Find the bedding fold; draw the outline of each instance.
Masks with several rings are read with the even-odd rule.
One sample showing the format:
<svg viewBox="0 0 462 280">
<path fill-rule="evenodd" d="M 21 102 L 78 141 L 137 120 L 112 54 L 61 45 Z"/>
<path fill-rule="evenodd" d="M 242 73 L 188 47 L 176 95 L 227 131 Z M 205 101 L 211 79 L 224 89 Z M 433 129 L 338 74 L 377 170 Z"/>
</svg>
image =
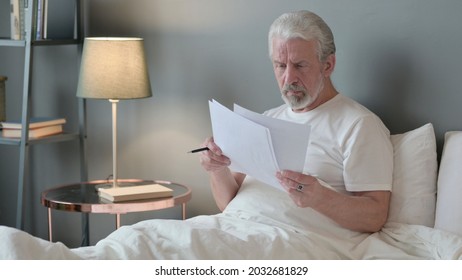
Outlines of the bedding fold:
<svg viewBox="0 0 462 280">
<path fill-rule="evenodd" d="M 124 226 L 113 232 L 93 246 L 76 248 L 69 248 L 59 242 L 51 243 L 22 231 L 4 226 L 0 226 L 0 259 L 176 259 L 252 259 L 256 260 L 273 259 L 320 259 L 325 260 L 348 259 L 462 259 L 462 237 L 452 233 L 424 226 L 388 222 L 381 231 L 371 234 L 354 232 L 341 227 L 328 218 L 311 209 L 296 207 L 285 193 L 273 187 L 256 184 L 250 180 L 240 188 L 239 195 L 228 206 L 222 214 L 198 216 L 185 220 L 147 220 L 128 226 Z"/>
</svg>

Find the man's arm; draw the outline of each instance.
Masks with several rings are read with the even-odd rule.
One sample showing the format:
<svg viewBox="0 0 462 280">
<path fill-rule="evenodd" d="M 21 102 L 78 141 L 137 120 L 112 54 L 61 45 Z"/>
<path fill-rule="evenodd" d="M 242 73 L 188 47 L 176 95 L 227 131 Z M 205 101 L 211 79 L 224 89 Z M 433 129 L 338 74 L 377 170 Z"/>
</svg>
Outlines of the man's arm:
<svg viewBox="0 0 462 280">
<path fill-rule="evenodd" d="M 221 149 L 214 143 L 213 138 L 207 138 L 203 144 L 204 147 L 208 147 L 210 150 L 201 152 L 200 162 L 204 169 L 209 173 L 212 192 L 216 203 L 219 209 L 223 211 L 229 203 L 236 195 L 246 175 L 241 173 L 232 173 L 228 167 L 231 163 L 229 158 L 223 155 Z"/>
<path fill-rule="evenodd" d="M 239 173 L 234 173 L 229 170 L 229 168 L 225 168 L 218 171 L 213 172 L 209 172 L 210 176 L 211 187 L 212 191 L 216 204 L 222 212 L 226 207 L 236 195 L 245 177 L 245 174 Z"/>
<path fill-rule="evenodd" d="M 387 221 L 390 197 L 390 191 L 376 191 L 356 192 L 351 195 L 343 194 L 322 186 L 315 177 L 292 171 L 279 172 L 277 176 L 281 183 L 288 192 L 293 201 L 300 207 L 309 207 L 325 215 L 344 227 L 359 232 L 375 232 L 380 230 Z M 296 190 L 299 184 L 304 186 L 302 192 Z"/>
</svg>

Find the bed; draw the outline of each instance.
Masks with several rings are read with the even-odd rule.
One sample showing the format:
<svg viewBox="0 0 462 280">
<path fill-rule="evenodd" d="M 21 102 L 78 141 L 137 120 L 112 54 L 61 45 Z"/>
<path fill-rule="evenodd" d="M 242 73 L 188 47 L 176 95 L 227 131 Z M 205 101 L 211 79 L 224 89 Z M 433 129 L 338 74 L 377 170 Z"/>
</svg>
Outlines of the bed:
<svg viewBox="0 0 462 280">
<path fill-rule="evenodd" d="M 182 221 L 176 220 L 148 220 L 120 228 L 93 246 L 70 248 L 59 242 L 52 243 L 11 227 L 0 226 L 0 259 L 215 259 L 419 259 L 462 259 L 462 207 L 459 201 L 462 194 L 462 132 L 452 131 L 446 133 L 442 156 L 438 167 L 436 141 L 433 127 L 430 123 L 405 133 L 391 136 L 394 149 L 394 182 L 388 221 L 381 231 L 371 234 L 354 232 L 340 227 L 327 218 L 313 210 L 297 208 L 282 191 L 262 184 L 251 178 L 247 178 L 238 195 L 223 212 L 215 215 L 199 216 Z"/>
</svg>

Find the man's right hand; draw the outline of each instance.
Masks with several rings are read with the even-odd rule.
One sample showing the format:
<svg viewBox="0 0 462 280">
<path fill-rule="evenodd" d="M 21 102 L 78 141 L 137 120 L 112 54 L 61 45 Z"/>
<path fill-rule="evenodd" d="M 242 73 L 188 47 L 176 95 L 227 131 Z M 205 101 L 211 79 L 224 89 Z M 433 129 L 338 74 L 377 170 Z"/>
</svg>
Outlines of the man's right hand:
<svg viewBox="0 0 462 280">
<path fill-rule="evenodd" d="M 200 152 L 200 162 L 203 168 L 208 172 L 214 172 L 219 171 L 229 166 L 231 162 L 229 158 L 224 155 L 218 145 L 214 142 L 213 137 L 209 137 L 203 142 L 202 147 L 206 147 L 210 150 Z"/>
</svg>

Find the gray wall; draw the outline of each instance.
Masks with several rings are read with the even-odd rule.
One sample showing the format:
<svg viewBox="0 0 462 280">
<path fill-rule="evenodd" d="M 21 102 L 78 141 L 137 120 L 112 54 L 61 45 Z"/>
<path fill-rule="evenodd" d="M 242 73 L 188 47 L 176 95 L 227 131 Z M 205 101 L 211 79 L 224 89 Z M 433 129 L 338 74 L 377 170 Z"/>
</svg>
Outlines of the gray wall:
<svg viewBox="0 0 462 280">
<path fill-rule="evenodd" d="M 197 147 L 211 132 L 207 101 L 213 98 L 228 106 L 235 103 L 258 112 L 282 103 L 267 54 L 267 30 L 272 21 L 283 12 L 300 9 L 309 9 L 321 15 L 329 24 L 334 32 L 338 51 L 334 82 L 339 91 L 366 105 L 380 116 L 393 133 L 401 133 L 429 122 L 434 124 L 440 149 L 445 130 L 462 130 L 462 111 L 458 108 L 462 102 L 462 96 L 459 91 L 462 57 L 458 52 L 462 49 L 461 20 L 462 1 L 398 0 L 389 1 L 369 0 L 288 1 L 246 0 L 229 1 L 223 0 L 92 0 L 86 2 L 87 36 L 139 36 L 144 37 L 154 97 L 142 100 L 119 102 L 119 177 L 170 180 L 188 185 L 193 188 L 193 199 L 188 205 L 188 216 L 217 213 L 209 190 L 207 174 L 201 169 L 196 155 L 186 154 L 188 150 Z M 55 114 L 64 116 L 69 120 L 68 129 L 76 129 L 77 107 L 75 94 L 79 63 L 78 48 L 69 46 L 40 48 L 36 50 L 34 83 L 35 97 L 34 115 Z M 32 147 L 31 184 L 28 193 L 26 230 L 46 239 L 46 210 L 39 202 L 40 192 L 48 187 L 79 181 L 78 142 L 36 146 Z M 88 105 L 88 136 L 89 180 L 106 178 L 111 172 L 111 115 L 109 102 L 89 100 Z M 16 199 L 17 147 L 0 146 L 0 224 L 14 225 Z M 20 50 L 3 48 L 0 54 L 0 75 L 10 76 L 7 85 L 8 118 L 19 117 L 21 66 L 22 60 Z M 55 211 L 55 237 L 71 246 L 78 246 L 80 235 L 80 215 Z M 91 244 L 107 235 L 114 228 L 114 217 L 107 215 L 91 215 Z M 122 221 L 127 224 L 149 218 L 179 218 L 180 209 L 172 209 L 160 212 L 126 215 Z"/>
</svg>

